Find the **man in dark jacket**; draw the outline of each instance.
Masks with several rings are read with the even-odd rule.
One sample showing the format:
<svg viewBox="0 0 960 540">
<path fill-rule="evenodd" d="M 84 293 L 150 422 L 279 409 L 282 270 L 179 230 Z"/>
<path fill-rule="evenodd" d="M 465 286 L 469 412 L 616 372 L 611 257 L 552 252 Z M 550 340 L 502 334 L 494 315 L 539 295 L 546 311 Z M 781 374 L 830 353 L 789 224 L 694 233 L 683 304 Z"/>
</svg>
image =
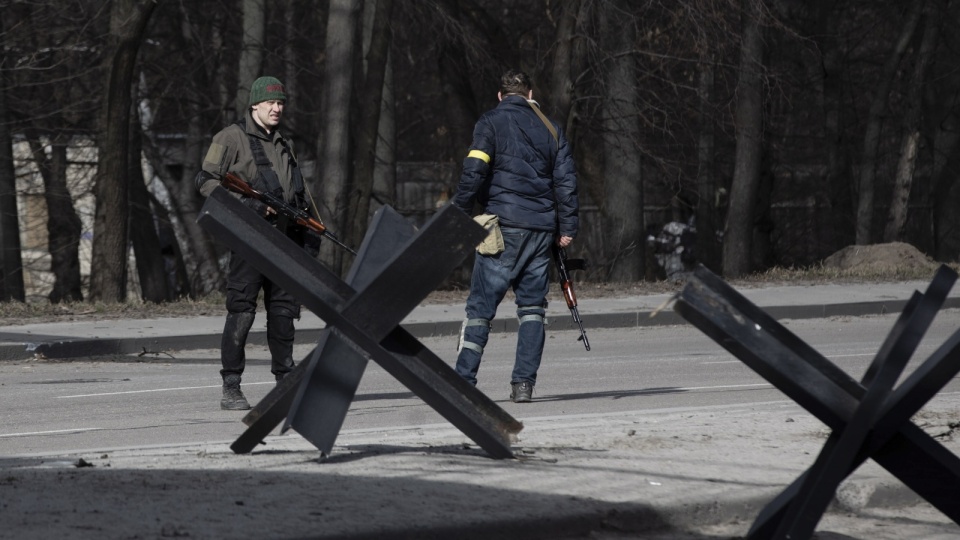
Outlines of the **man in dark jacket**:
<svg viewBox="0 0 960 540">
<path fill-rule="evenodd" d="M 285 90 L 280 81 L 272 77 L 259 77 L 251 86 L 248 110 L 244 120 L 226 127 L 214 136 L 196 180 L 197 188 L 205 197 L 214 190 L 225 173 L 232 172 L 259 191 L 269 192 L 302 209 L 307 208 L 303 178 L 290 144 L 278 131 L 286 100 Z M 267 340 L 272 359 L 271 370 L 278 382 L 294 367 L 292 352 L 295 334 L 294 319 L 300 319 L 300 304 L 291 295 L 273 283 L 235 253 L 231 251 L 226 290 L 226 304 L 227 314 L 221 344 L 223 391 L 220 407 L 225 410 L 245 410 L 251 408 L 240 388 L 241 377 L 245 368 L 245 344 L 255 317 L 259 292 L 263 289 L 267 320 Z M 280 218 L 258 199 L 244 197 L 243 203 L 271 221 L 299 245 L 303 246 L 304 230 Z"/>
<path fill-rule="evenodd" d="M 497 215 L 503 238 L 503 251 L 497 254 L 476 256 L 456 367 L 457 372 L 474 385 L 493 317 L 508 288 L 515 292 L 519 325 L 515 362 L 511 380 L 511 400 L 518 403 L 531 401 L 544 346 L 551 242 L 567 248 L 577 234 L 579 223 L 576 172 L 569 145 L 560 127 L 539 114 L 539 105 L 533 101 L 532 83 L 526 72 L 509 71 L 500 79 L 499 106 L 481 116 L 475 127 L 472 142 L 453 203 L 466 213 L 473 214 L 474 203 L 479 203 L 483 214 Z"/>
</svg>

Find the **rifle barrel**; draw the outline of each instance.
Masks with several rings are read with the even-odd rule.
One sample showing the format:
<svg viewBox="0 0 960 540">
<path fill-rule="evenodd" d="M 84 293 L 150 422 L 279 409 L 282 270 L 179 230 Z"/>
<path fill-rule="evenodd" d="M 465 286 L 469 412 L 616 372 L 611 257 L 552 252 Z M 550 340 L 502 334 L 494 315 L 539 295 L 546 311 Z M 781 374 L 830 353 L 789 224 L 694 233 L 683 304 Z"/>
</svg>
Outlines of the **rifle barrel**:
<svg viewBox="0 0 960 540">
<path fill-rule="evenodd" d="M 354 255 L 357 255 L 357 253 L 343 243 L 335 236 L 327 230 L 323 230 L 325 231 L 321 234 L 333 242 L 349 252 Z"/>
<path fill-rule="evenodd" d="M 579 340 L 582 340 L 584 344 L 585 348 L 586 351 L 590 351 L 591 349 L 589 341 L 585 332 L 582 326 L 582 324 L 580 324 L 580 330 L 581 334 Z"/>
</svg>

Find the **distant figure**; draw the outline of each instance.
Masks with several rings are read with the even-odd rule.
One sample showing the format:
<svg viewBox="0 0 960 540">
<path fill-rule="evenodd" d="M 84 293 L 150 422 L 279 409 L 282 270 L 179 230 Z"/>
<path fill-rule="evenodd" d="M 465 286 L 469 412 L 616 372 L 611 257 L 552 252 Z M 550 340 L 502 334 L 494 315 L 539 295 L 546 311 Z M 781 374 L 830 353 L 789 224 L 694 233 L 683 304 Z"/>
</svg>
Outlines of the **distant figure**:
<svg viewBox="0 0 960 540">
<path fill-rule="evenodd" d="M 664 270 L 666 279 L 671 281 L 682 280 L 692 271 L 696 260 L 694 250 L 696 242 L 696 230 L 693 226 L 691 217 L 691 225 L 674 221 L 667 223 L 656 236 L 650 234 L 647 239 L 648 244 L 652 246 L 655 258 L 660 266 Z"/>
<path fill-rule="evenodd" d="M 453 203 L 467 214 L 472 213 L 475 201 L 483 207 L 483 214 L 497 215 L 503 239 L 502 253 L 476 255 L 456 366 L 457 372 L 474 386 L 496 309 L 510 287 L 515 292 L 519 325 L 514 368 L 512 373 L 510 399 L 518 403 L 531 401 L 544 346 L 546 297 L 549 286 L 550 249 L 553 242 L 563 247 L 569 246 L 578 232 L 579 208 L 575 167 L 568 142 L 559 126 L 543 117 L 533 97 L 532 83 L 526 72 L 509 71 L 501 77 L 498 107 L 483 114 L 475 126 L 472 145 L 463 163 L 463 171 Z"/>
<path fill-rule="evenodd" d="M 197 188 L 206 197 L 217 187 L 224 174 L 231 171 L 259 191 L 272 193 L 299 208 L 309 211 L 302 174 L 290 143 L 278 131 L 287 98 L 284 87 L 277 78 L 260 76 L 251 86 L 248 111 L 244 119 L 223 129 L 214 136 L 196 180 Z M 300 303 L 283 289 L 273 283 L 235 253 L 231 251 L 226 290 L 227 315 L 221 342 L 221 354 L 223 389 L 220 405 L 223 410 L 246 410 L 251 408 L 241 390 L 241 378 L 245 368 L 245 345 L 256 314 L 258 294 L 263 290 L 267 319 L 267 339 L 272 361 L 271 370 L 278 382 L 295 367 L 292 355 L 295 334 L 294 321 L 300 317 Z M 302 227 L 279 218 L 274 211 L 256 198 L 243 197 L 244 204 L 273 223 L 300 246 L 304 244 L 305 232 Z"/>
</svg>

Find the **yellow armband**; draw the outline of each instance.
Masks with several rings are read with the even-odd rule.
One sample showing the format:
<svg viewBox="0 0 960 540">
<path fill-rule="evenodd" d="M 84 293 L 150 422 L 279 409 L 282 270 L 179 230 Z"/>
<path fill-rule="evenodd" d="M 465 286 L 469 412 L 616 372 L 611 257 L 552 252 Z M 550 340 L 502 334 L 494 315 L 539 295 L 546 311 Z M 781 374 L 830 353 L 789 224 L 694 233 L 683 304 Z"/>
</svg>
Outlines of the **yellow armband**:
<svg viewBox="0 0 960 540">
<path fill-rule="evenodd" d="M 474 158 L 479 159 L 483 161 L 489 165 L 490 160 L 490 156 L 484 152 L 479 150 L 471 150 L 468 154 L 467 158 Z"/>
</svg>

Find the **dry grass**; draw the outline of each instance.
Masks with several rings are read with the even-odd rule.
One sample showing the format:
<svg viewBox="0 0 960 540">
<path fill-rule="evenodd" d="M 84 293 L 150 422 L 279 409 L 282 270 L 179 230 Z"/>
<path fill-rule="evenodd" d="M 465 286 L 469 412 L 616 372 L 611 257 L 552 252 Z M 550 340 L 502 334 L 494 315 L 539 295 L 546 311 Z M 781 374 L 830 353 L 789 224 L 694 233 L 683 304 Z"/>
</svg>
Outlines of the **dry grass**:
<svg viewBox="0 0 960 540">
<path fill-rule="evenodd" d="M 859 268 L 844 269 L 830 268 L 819 265 L 814 267 L 797 269 L 776 267 L 764 272 L 749 276 L 735 282 L 747 285 L 754 283 L 759 284 L 797 284 L 838 283 L 887 282 L 902 281 L 929 281 L 933 276 L 936 270 L 915 266 L 899 266 L 893 269 Z M 955 263 L 946 265 L 956 271 L 960 270 L 960 265 Z"/>
<path fill-rule="evenodd" d="M 53 304 L 46 302 L 0 302 L 0 326 L 5 326 L 29 323 L 54 322 L 77 320 L 100 320 L 139 319 L 173 317 L 189 317 L 225 314 L 223 294 L 214 294 L 199 300 L 184 300 L 160 304 L 140 302 L 114 303 L 84 302 Z"/>
</svg>

